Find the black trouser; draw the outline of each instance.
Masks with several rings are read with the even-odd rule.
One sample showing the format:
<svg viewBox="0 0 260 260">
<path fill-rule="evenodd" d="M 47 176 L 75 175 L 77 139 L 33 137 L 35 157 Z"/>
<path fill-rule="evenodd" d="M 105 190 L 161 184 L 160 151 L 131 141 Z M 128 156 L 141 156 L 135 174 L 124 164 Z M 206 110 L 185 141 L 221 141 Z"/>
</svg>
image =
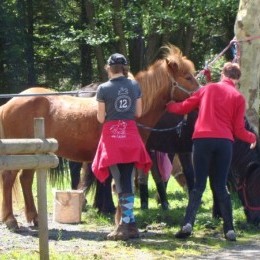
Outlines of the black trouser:
<svg viewBox="0 0 260 260">
<path fill-rule="evenodd" d="M 226 139 L 214 138 L 204 138 L 202 139 L 195 139 L 193 143 L 193 161 L 195 176 L 195 181 L 194 188 L 190 194 L 189 201 L 186 211 L 185 219 L 184 220 L 184 224 L 188 223 L 193 224 L 195 220 L 196 214 L 200 204 L 202 195 L 206 187 L 207 178 L 209 174 L 210 164 L 214 159 L 215 172 L 211 176 L 211 183 L 218 202 L 219 202 L 221 212 L 224 222 L 224 229 L 225 233 L 228 230 L 233 229 L 233 223 L 231 202 L 229 194 L 226 185 L 230 166 L 232 157 L 233 144 L 230 140 Z"/>
</svg>

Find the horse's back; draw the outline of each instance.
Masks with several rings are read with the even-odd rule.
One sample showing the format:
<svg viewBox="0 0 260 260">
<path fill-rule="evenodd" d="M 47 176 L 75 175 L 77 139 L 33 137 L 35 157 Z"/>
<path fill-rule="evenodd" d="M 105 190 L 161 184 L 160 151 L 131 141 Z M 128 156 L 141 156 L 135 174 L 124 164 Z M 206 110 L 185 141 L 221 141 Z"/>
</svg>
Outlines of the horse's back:
<svg viewBox="0 0 260 260">
<path fill-rule="evenodd" d="M 148 139 L 146 145 L 149 150 L 156 150 L 167 153 L 176 153 L 191 152 L 192 148 L 192 135 L 197 114 L 195 111 L 189 114 L 186 122 L 183 121 L 183 116 L 166 112 L 160 119 L 155 126 Z M 183 125 L 179 127 L 178 126 L 182 121 Z"/>
<path fill-rule="evenodd" d="M 100 136 L 100 130 L 101 128 L 96 118 L 97 110 L 96 102 L 95 98 L 83 98 L 66 95 L 48 95 L 48 93 L 52 93 L 55 91 L 45 88 L 31 88 L 22 92 L 21 94 L 32 94 L 32 96 L 23 96 L 13 98 L 1 107 L 2 112 L 1 117 L 5 138 L 34 138 L 34 118 L 44 118 L 45 122 L 45 133 L 46 137 L 56 138 L 59 143 L 59 147 L 58 154 L 68 159 L 81 160 L 87 160 L 92 159 L 95 150 Z M 47 94 L 45 95 L 36 95 L 38 94 Z"/>
</svg>

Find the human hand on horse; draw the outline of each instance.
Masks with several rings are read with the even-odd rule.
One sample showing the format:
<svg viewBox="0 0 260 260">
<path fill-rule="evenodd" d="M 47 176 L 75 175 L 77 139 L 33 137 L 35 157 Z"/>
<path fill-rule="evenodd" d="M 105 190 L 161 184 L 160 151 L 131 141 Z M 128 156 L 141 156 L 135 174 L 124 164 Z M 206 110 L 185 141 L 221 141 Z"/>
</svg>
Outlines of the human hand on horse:
<svg viewBox="0 0 260 260">
<path fill-rule="evenodd" d="M 255 142 L 250 144 L 250 149 L 254 149 L 256 146 L 256 140 Z"/>
<path fill-rule="evenodd" d="M 176 101 L 172 100 L 170 101 L 166 104 L 165 109 L 168 113 L 169 111 L 168 110 L 169 106 L 176 103 Z"/>
</svg>

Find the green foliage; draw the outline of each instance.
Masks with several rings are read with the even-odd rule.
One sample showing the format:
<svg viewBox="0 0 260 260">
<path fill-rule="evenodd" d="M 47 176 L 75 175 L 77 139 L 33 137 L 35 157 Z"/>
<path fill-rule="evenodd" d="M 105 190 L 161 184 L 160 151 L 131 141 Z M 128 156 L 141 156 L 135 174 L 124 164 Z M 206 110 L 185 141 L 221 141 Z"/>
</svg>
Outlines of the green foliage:
<svg viewBox="0 0 260 260">
<path fill-rule="evenodd" d="M 139 55 L 135 60 L 141 63 L 143 67 L 147 66 L 146 61 L 150 61 L 157 50 L 146 51 L 154 44 L 153 48 L 157 48 L 168 41 L 180 47 L 184 52 L 195 64 L 197 68 L 202 68 L 208 55 L 219 53 L 233 37 L 233 30 L 238 4 L 237 0 L 214 1 L 188 0 L 165 1 L 161 0 L 121 1 L 121 6 L 114 6 L 110 1 L 90 1 L 93 6 L 94 15 L 93 20 L 86 16 L 84 1 L 32 1 L 32 10 L 28 10 L 27 1 L 3 0 L 0 9 L 0 45 L 1 49 L 0 58 L 0 67 L 5 68 L 0 76 L 0 80 L 9 92 L 21 90 L 27 85 L 28 76 L 31 72 L 28 64 L 28 27 L 33 26 L 34 62 L 38 83 L 57 89 L 70 89 L 82 83 L 82 72 L 85 68 L 82 62 L 83 56 L 89 54 L 88 61 L 93 71 L 92 81 L 102 72 L 97 72 L 95 47 L 102 46 L 104 57 L 113 50 L 118 48 L 118 43 L 122 40 L 115 30 L 115 21 L 123 26 L 123 36 L 126 40 L 127 50 L 136 50 L 135 42 L 142 49 L 141 53 L 135 52 L 131 55 Z M 29 12 L 33 12 L 33 24 L 28 23 Z M 83 53 L 81 47 L 87 45 L 91 53 Z M 140 69 L 136 64 L 131 64 L 131 68 L 135 66 Z"/>
</svg>

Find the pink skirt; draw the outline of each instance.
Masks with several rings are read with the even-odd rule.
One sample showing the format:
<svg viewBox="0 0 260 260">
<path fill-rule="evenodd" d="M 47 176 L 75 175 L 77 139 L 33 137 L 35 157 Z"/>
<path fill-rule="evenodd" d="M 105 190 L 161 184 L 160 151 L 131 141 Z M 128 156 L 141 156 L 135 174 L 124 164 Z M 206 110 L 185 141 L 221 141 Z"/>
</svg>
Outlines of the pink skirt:
<svg viewBox="0 0 260 260">
<path fill-rule="evenodd" d="M 95 156 L 92 165 L 92 169 L 96 177 L 100 182 L 104 182 L 109 175 L 109 167 L 116 164 L 121 163 L 134 163 L 136 168 L 143 170 L 146 174 L 150 170 L 152 163 L 149 155 L 139 134 L 135 121 L 131 120 L 115 120 L 104 123 L 101 136 Z"/>
</svg>

